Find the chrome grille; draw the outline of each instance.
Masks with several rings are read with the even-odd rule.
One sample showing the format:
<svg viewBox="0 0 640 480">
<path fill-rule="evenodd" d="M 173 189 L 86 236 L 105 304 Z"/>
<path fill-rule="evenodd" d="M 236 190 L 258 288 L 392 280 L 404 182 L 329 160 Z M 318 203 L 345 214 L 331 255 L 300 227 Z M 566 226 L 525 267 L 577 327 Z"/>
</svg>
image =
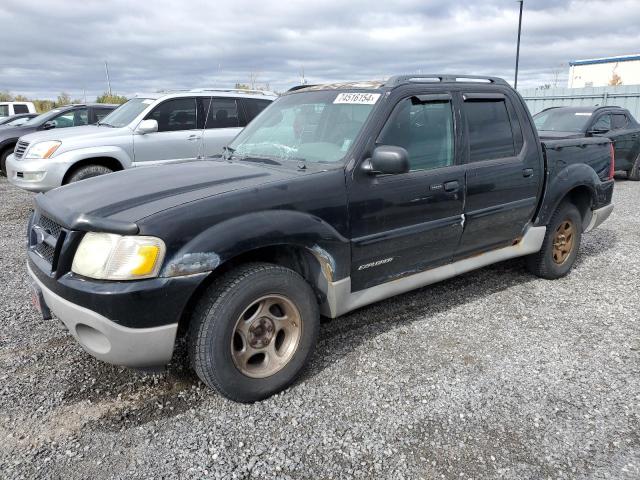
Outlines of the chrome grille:
<svg viewBox="0 0 640 480">
<path fill-rule="evenodd" d="M 14 157 L 18 159 L 22 158 L 29 145 L 29 142 L 22 141 L 18 141 L 14 150 Z"/>
</svg>

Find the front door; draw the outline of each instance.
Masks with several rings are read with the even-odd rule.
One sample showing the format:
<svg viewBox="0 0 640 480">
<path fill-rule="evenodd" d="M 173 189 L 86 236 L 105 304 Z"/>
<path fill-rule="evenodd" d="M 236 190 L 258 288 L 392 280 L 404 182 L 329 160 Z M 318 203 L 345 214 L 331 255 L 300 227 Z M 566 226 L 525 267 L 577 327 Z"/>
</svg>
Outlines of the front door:
<svg viewBox="0 0 640 480">
<path fill-rule="evenodd" d="M 528 120 L 519 116 L 510 99 L 501 93 L 481 93 L 468 92 L 458 95 L 465 124 L 466 154 L 466 181 L 465 226 L 456 260 L 494 248 L 513 244 L 522 234 L 526 225 L 532 218 L 537 206 L 538 193 L 543 180 L 544 173 L 540 152 L 531 135 L 527 135 L 528 141 L 524 141 L 521 125 Z"/>
<path fill-rule="evenodd" d="M 158 132 L 143 134 L 134 134 L 134 152 L 135 164 L 139 166 L 183 160 L 192 160 L 196 158 L 201 147 L 202 135 L 202 129 L 198 127 L 198 120 L 196 110 L 196 98 L 175 98 L 162 102 L 144 118 L 158 121 Z"/>
<path fill-rule="evenodd" d="M 376 145 L 393 145 L 405 148 L 409 154 L 410 172 L 396 175 L 376 175 L 357 169 L 350 191 L 350 216 L 352 239 L 352 261 L 351 284 L 353 292 L 450 262 L 458 244 L 462 230 L 462 215 L 464 200 L 464 167 L 456 164 L 456 124 L 450 93 L 439 94 L 419 94 L 403 98 L 398 101 L 377 138 Z"/>
</svg>

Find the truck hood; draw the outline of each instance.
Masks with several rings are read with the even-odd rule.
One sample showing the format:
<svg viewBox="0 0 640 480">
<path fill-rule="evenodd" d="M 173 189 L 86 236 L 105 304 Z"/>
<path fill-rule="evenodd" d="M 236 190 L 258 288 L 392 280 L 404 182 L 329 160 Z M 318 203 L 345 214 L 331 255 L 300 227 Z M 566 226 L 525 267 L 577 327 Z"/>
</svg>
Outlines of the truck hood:
<svg viewBox="0 0 640 480">
<path fill-rule="evenodd" d="M 553 131 L 539 131 L 539 139 L 553 139 L 576 138 L 580 138 L 585 137 L 585 134 L 581 132 L 575 132 Z"/>
<path fill-rule="evenodd" d="M 98 138 L 111 137 L 125 129 L 132 133 L 127 127 L 117 128 L 93 125 L 73 127 L 47 130 L 35 132 L 24 136 L 22 140 L 32 143 L 43 141 L 52 140 L 62 141 L 64 146 L 65 141 L 97 139 Z"/>
<path fill-rule="evenodd" d="M 135 222 L 145 217 L 182 204 L 240 189 L 252 188 L 263 184 L 287 179 L 302 174 L 292 169 L 267 167 L 261 164 L 235 163 L 220 161 L 198 161 L 151 167 L 139 167 L 85 180 L 54 189 L 35 198 L 36 206 L 46 214 L 68 228 L 89 231 L 112 231 L 116 233 L 137 233 Z"/>
</svg>

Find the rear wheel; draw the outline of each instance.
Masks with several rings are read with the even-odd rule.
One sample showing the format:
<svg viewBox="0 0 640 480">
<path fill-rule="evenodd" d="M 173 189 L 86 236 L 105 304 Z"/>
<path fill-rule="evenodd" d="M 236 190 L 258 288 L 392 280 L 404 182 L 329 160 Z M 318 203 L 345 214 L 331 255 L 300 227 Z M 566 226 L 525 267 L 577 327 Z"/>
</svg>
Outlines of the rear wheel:
<svg viewBox="0 0 640 480">
<path fill-rule="evenodd" d="M 280 266 L 262 263 L 254 263 L 241 266 L 225 274 L 205 291 L 192 316 L 189 337 L 189 354 L 192 365 L 202 381 L 228 398 L 241 402 L 252 402 L 266 398 L 290 385 L 306 365 L 314 349 L 319 329 L 319 313 L 316 298 L 309 284 L 296 272 Z"/>
<path fill-rule="evenodd" d="M 81 167 L 74 171 L 64 184 L 71 183 L 90 178 L 114 172 L 111 169 L 102 165 L 87 165 Z"/>
<path fill-rule="evenodd" d="M 526 257 L 527 268 L 537 276 L 547 279 L 556 279 L 567 275 L 575 262 L 581 241 L 582 229 L 582 218 L 576 206 L 570 203 L 562 203 L 553 215 L 548 225 L 545 237 L 540 251 Z"/>
<path fill-rule="evenodd" d="M 628 172 L 628 179 L 634 181 L 640 181 L 640 154 L 638 154 L 631 169 Z"/>
</svg>

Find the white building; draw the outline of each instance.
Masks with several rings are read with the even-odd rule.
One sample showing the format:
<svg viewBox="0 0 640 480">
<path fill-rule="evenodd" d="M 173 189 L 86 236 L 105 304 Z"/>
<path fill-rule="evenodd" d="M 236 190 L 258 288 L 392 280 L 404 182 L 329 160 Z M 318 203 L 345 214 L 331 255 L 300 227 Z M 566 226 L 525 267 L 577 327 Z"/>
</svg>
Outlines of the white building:
<svg viewBox="0 0 640 480">
<path fill-rule="evenodd" d="M 630 55 L 612 57 L 580 60 L 576 60 L 569 62 L 570 66 L 568 84 L 568 88 L 594 87 L 612 85 L 629 85 L 640 84 L 640 54 Z"/>
</svg>

